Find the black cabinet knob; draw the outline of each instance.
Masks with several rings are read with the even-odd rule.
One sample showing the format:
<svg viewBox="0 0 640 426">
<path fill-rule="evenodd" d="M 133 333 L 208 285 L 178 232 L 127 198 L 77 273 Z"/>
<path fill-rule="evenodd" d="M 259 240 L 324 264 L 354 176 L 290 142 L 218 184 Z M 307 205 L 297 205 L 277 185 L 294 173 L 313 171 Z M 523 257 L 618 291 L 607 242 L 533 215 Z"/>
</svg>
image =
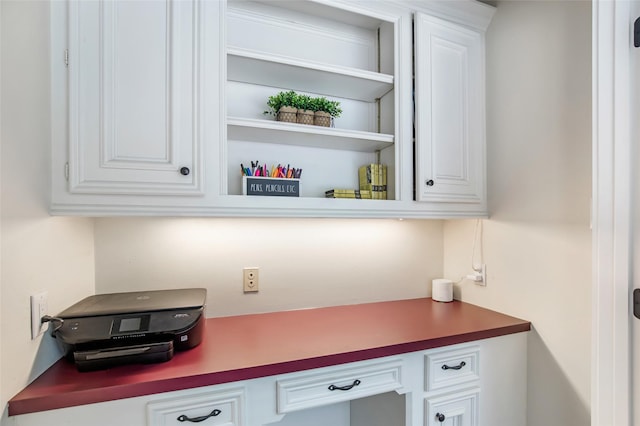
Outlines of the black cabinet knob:
<svg viewBox="0 0 640 426">
<path fill-rule="evenodd" d="M 446 418 L 444 414 L 440 413 L 436 413 L 435 417 L 438 422 L 444 422 L 445 418 Z"/>
<path fill-rule="evenodd" d="M 190 169 L 187 167 L 183 167 L 180 169 L 180 173 L 185 176 L 189 175 L 190 173 Z"/>
<path fill-rule="evenodd" d="M 431 180 L 427 180 L 426 183 L 427 186 L 432 186 L 434 185 L 434 181 L 430 179 Z"/>
</svg>

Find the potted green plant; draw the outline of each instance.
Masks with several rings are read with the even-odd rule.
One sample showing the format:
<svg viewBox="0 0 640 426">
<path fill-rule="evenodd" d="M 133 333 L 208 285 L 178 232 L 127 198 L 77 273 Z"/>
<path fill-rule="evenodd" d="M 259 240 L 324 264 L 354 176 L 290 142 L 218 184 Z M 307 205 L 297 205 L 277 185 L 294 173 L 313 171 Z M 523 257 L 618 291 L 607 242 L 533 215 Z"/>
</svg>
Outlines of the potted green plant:
<svg viewBox="0 0 640 426">
<path fill-rule="evenodd" d="M 307 95 L 297 95 L 296 99 L 295 104 L 297 108 L 297 123 L 301 124 L 314 125 L 313 98 Z"/>
<path fill-rule="evenodd" d="M 317 97 L 312 100 L 312 108 L 314 111 L 314 124 L 319 126 L 330 127 L 331 125 L 332 118 L 336 118 L 340 116 L 342 112 L 339 101 L 331 101 L 324 97 Z"/>
<path fill-rule="evenodd" d="M 270 114 L 276 117 L 276 120 L 280 121 L 311 125 L 313 124 L 321 126 L 330 127 L 333 119 L 340 116 L 342 112 L 339 101 L 331 101 L 324 97 L 312 97 L 308 95 L 299 94 L 292 90 L 288 91 L 283 91 L 269 97 L 267 102 L 268 110 L 264 111 L 264 114 Z"/>
<path fill-rule="evenodd" d="M 285 92 L 280 92 L 275 95 L 269 97 L 267 103 L 269 110 L 264 111 L 264 114 L 270 114 L 275 116 L 277 121 L 291 122 L 295 123 L 297 121 L 298 99 L 298 94 L 293 90 Z"/>
</svg>

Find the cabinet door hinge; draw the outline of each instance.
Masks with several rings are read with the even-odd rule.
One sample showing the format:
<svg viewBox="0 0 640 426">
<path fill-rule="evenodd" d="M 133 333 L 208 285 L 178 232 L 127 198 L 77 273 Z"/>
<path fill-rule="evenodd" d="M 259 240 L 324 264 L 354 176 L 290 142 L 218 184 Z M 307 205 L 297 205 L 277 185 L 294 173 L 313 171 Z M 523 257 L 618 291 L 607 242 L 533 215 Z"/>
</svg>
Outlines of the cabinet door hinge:
<svg viewBox="0 0 640 426">
<path fill-rule="evenodd" d="M 67 67 L 68 69 L 69 61 L 69 50 L 67 49 L 65 49 L 64 54 L 64 59 L 65 67 Z"/>
<path fill-rule="evenodd" d="M 65 163 L 64 170 L 65 179 L 68 181 L 69 179 L 69 162 Z"/>
</svg>

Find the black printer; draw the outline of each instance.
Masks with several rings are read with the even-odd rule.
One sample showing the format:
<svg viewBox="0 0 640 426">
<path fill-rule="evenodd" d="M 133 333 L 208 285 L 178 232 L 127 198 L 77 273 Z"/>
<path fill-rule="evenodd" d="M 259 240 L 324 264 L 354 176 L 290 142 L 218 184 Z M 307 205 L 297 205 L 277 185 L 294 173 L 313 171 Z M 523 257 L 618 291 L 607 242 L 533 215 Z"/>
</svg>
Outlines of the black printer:
<svg viewBox="0 0 640 426">
<path fill-rule="evenodd" d="M 61 342 L 69 359 L 74 362 L 79 371 L 89 371 L 107 368 L 121 364 L 163 362 L 172 359 L 174 351 L 190 349 L 198 345 L 201 341 L 203 336 L 206 289 L 200 288 L 101 294 L 88 297 L 73 305 L 55 317 L 50 319 L 52 335 Z"/>
</svg>

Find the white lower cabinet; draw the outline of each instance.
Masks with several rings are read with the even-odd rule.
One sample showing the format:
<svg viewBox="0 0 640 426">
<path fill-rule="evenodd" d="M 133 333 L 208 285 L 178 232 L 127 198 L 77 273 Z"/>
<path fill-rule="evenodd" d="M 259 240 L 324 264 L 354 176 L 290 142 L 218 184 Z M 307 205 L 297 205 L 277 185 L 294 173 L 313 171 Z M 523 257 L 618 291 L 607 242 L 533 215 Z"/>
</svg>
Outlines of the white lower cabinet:
<svg viewBox="0 0 640 426">
<path fill-rule="evenodd" d="M 108 426 L 117 425 L 140 426 L 161 426 L 195 424 L 218 426 L 350 426 L 474 426 L 495 425 L 526 426 L 526 333 L 517 333 L 458 345 L 315 369 L 230 383 L 21 415 L 10 417 L 13 426 L 40 426 L 46 424 L 72 426 Z"/>
<path fill-rule="evenodd" d="M 432 426 L 446 425 L 451 426 L 478 426 L 478 409 L 480 375 L 479 369 L 480 355 L 480 345 L 467 345 L 460 348 L 431 351 L 425 355 L 425 389 L 430 396 L 425 399 L 425 426 Z M 466 389 L 470 386 L 474 388 Z"/>
<path fill-rule="evenodd" d="M 427 351 L 424 355 L 424 426 L 471 426 L 494 425 L 526 426 L 526 332 L 479 341 L 475 343 L 458 345 Z"/>
</svg>

